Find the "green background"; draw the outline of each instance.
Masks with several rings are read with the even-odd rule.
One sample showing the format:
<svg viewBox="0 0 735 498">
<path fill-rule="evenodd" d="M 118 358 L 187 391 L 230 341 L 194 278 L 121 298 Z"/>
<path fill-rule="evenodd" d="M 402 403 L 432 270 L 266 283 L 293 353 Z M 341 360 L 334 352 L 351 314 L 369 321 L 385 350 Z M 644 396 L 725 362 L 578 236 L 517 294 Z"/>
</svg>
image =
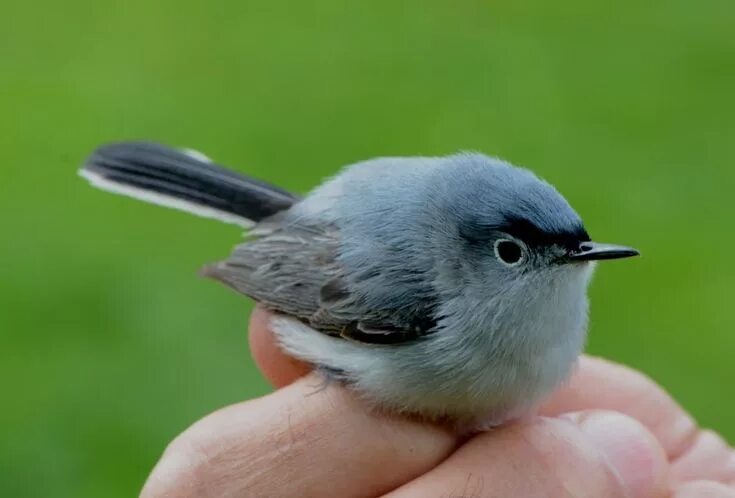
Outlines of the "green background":
<svg viewBox="0 0 735 498">
<path fill-rule="evenodd" d="M 134 497 L 165 444 L 192 422 L 219 407 L 269 391 L 253 365 L 245 345 L 249 301 L 195 275 L 200 264 L 224 257 L 241 236 L 235 228 L 95 191 L 74 174 L 90 149 L 105 141 L 142 138 L 197 148 L 223 162 L 291 189 L 304 192 L 346 163 L 379 155 L 445 154 L 462 149 L 480 150 L 528 166 L 555 184 L 582 215 L 594 238 L 639 246 L 645 257 L 601 266 L 592 287 L 591 351 L 640 368 L 665 386 L 704 424 L 735 438 L 732 358 L 735 341 L 733 200 L 734 172 L 735 4 L 730 0 L 639 2 L 535 1 L 213 2 L 132 0 L 124 2 L 3 2 L 0 23 L 0 414 L 0 495 L 10 497 Z"/>
</svg>

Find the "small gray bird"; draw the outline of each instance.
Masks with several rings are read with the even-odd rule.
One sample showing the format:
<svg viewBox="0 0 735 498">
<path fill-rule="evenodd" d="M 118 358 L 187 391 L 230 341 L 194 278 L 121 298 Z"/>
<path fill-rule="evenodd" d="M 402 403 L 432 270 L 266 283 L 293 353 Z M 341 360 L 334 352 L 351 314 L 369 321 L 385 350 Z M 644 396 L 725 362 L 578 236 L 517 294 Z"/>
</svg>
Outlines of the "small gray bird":
<svg viewBox="0 0 735 498">
<path fill-rule="evenodd" d="M 639 254 L 632 248 L 591 242 L 579 216 L 553 187 L 526 170 L 478 153 L 464 153 L 443 157 L 378 158 L 349 166 L 303 198 L 258 180 L 224 169 L 199 153 L 152 143 L 132 142 L 100 146 L 79 172 L 96 187 L 245 226 L 251 235 L 226 260 L 206 267 L 203 273 L 256 300 L 275 314 L 271 325 L 282 348 L 291 355 L 312 364 L 329 378 L 344 383 L 375 407 L 473 427 L 494 426 L 532 411 L 549 392 L 568 378 L 585 343 L 588 306 L 586 291 L 596 260 L 623 258 Z"/>
</svg>

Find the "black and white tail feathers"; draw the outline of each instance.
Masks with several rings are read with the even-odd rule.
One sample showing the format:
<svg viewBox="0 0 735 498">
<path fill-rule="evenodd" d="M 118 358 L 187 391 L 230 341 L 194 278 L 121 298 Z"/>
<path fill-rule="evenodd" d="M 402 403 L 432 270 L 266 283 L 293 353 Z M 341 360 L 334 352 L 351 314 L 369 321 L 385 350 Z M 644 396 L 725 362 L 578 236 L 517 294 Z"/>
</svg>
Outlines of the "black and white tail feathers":
<svg viewBox="0 0 735 498">
<path fill-rule="evenodd" d="M 248 227 L 265 218 L 288 208 L 300 199 L 296 196 L 284 190 L 261 181 L 229 170 L 214 163 L 201 153 L 176 149 L 160 144 L 145 142 L 124 142 L 101 146 L 95 150 L 78 173 L 96 187 L 156 204 L 186 211 L 198 215 Z"/>
</svg>

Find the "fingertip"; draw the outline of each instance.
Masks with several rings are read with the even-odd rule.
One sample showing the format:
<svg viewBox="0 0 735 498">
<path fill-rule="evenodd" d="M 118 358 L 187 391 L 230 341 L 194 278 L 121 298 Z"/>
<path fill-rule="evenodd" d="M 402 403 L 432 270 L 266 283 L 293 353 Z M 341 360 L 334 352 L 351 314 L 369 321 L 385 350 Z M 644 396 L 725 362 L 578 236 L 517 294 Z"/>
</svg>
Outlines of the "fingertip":
<svg viewBox="0 0 735 498">
<path fill-rule="evenodd" d="M 609 410 L 623 413 L 638 420 L 652 432 L 662 444 L 670 460 L 674 460 L 690 447 L 698 431 L 696 423 L 692 417 L 678 405 L 667 392 L 646 375 L 629 367 L 596 357 L 582 356 L 576 370 L 568 382 L 554 393 L 543 405 L 539 413 L 549 416 L 556 416 L 568 412 L 595 409 Z"/>
<path fill-rule="evenodd" d="M 581 412 L 567 414 L 563 417 L 575 423 L 588 439 L 603 455 L 623 486 L 631 497 L 645 497 L 662 496 L 666 493 L 668 478 L 668 464 L 665 452 L 654 436 L 639 422 L 631 417 L 616 412 L 599 410 L 589 410 Z"/>
<path fill-rule="evenodd" d="M 493 496 L 578 496 L 602 498 L 650 498 L 667 496 L 667 463 L 663 450 L 646 428 L 632 418 L 614 412 L 586 411 L 558 418 L 538 417 L 479 434 L 461 447 L 431 472 L 405 485 L 388 496 L 392 498 L 408 498 L 456 494 L 478 496 L 487 494 L 486 486 L 490 486 Z"/>
<path fill-rule="evenodd" d="M 679 483 L 695 480 L 708 480 L 729 483 L 735 483 L 735 450 L 718 434 L 710 430 L 699 430 L 690 447 L 682 454 L 672 461 L 672 472 L 671 481 Z"/>
<path fill-rule="evenodd" d="M 263 374 L 274 387 L 279 388 L 289 384 L 306 374 L 311 370 L 310 366 L 294 358 L 288 356 L 281 350 L 269 325 L 272 314 L 260 306 L 256 306 L 250 318 L 249 335 L 249 342 L 251 354 L 256 364 Z"/>
</svg>

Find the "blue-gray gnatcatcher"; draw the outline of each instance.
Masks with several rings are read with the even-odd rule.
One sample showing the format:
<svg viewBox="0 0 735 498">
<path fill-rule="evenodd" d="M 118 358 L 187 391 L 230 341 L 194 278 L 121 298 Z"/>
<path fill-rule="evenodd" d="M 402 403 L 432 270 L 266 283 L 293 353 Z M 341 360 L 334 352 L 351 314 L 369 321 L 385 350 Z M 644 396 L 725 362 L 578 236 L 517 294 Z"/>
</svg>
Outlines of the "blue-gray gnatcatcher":
<svg viewBox="0 0 735 498">
<path fill-rule="evenodd" d="M 303 198 L 217 165 L 199 153 L 151 143 L 131 142 L 103 146 L 94 152 L 79 173 L 97 187 L 246 226 L 251 238 L 235 248 L 228 260 L 205 267 L 203 273 L 256 300 L 275 313 L 272 325 L 282 349 L 347 385 L 367 401 L 380 408 L 435 419 L 448 419 L 462 425 L 491 426 L 523 415 L 568 377 L 585 343 L 588 307 L 586 293 L 595 260 L 622 258 L 639 254 L 633 248 L 592 243 L 578 215 L 553 187 L 526 170 L 480 154 L 463 153 L 445 157 L 379 158 L 351 165 Z"/>
</svg>

